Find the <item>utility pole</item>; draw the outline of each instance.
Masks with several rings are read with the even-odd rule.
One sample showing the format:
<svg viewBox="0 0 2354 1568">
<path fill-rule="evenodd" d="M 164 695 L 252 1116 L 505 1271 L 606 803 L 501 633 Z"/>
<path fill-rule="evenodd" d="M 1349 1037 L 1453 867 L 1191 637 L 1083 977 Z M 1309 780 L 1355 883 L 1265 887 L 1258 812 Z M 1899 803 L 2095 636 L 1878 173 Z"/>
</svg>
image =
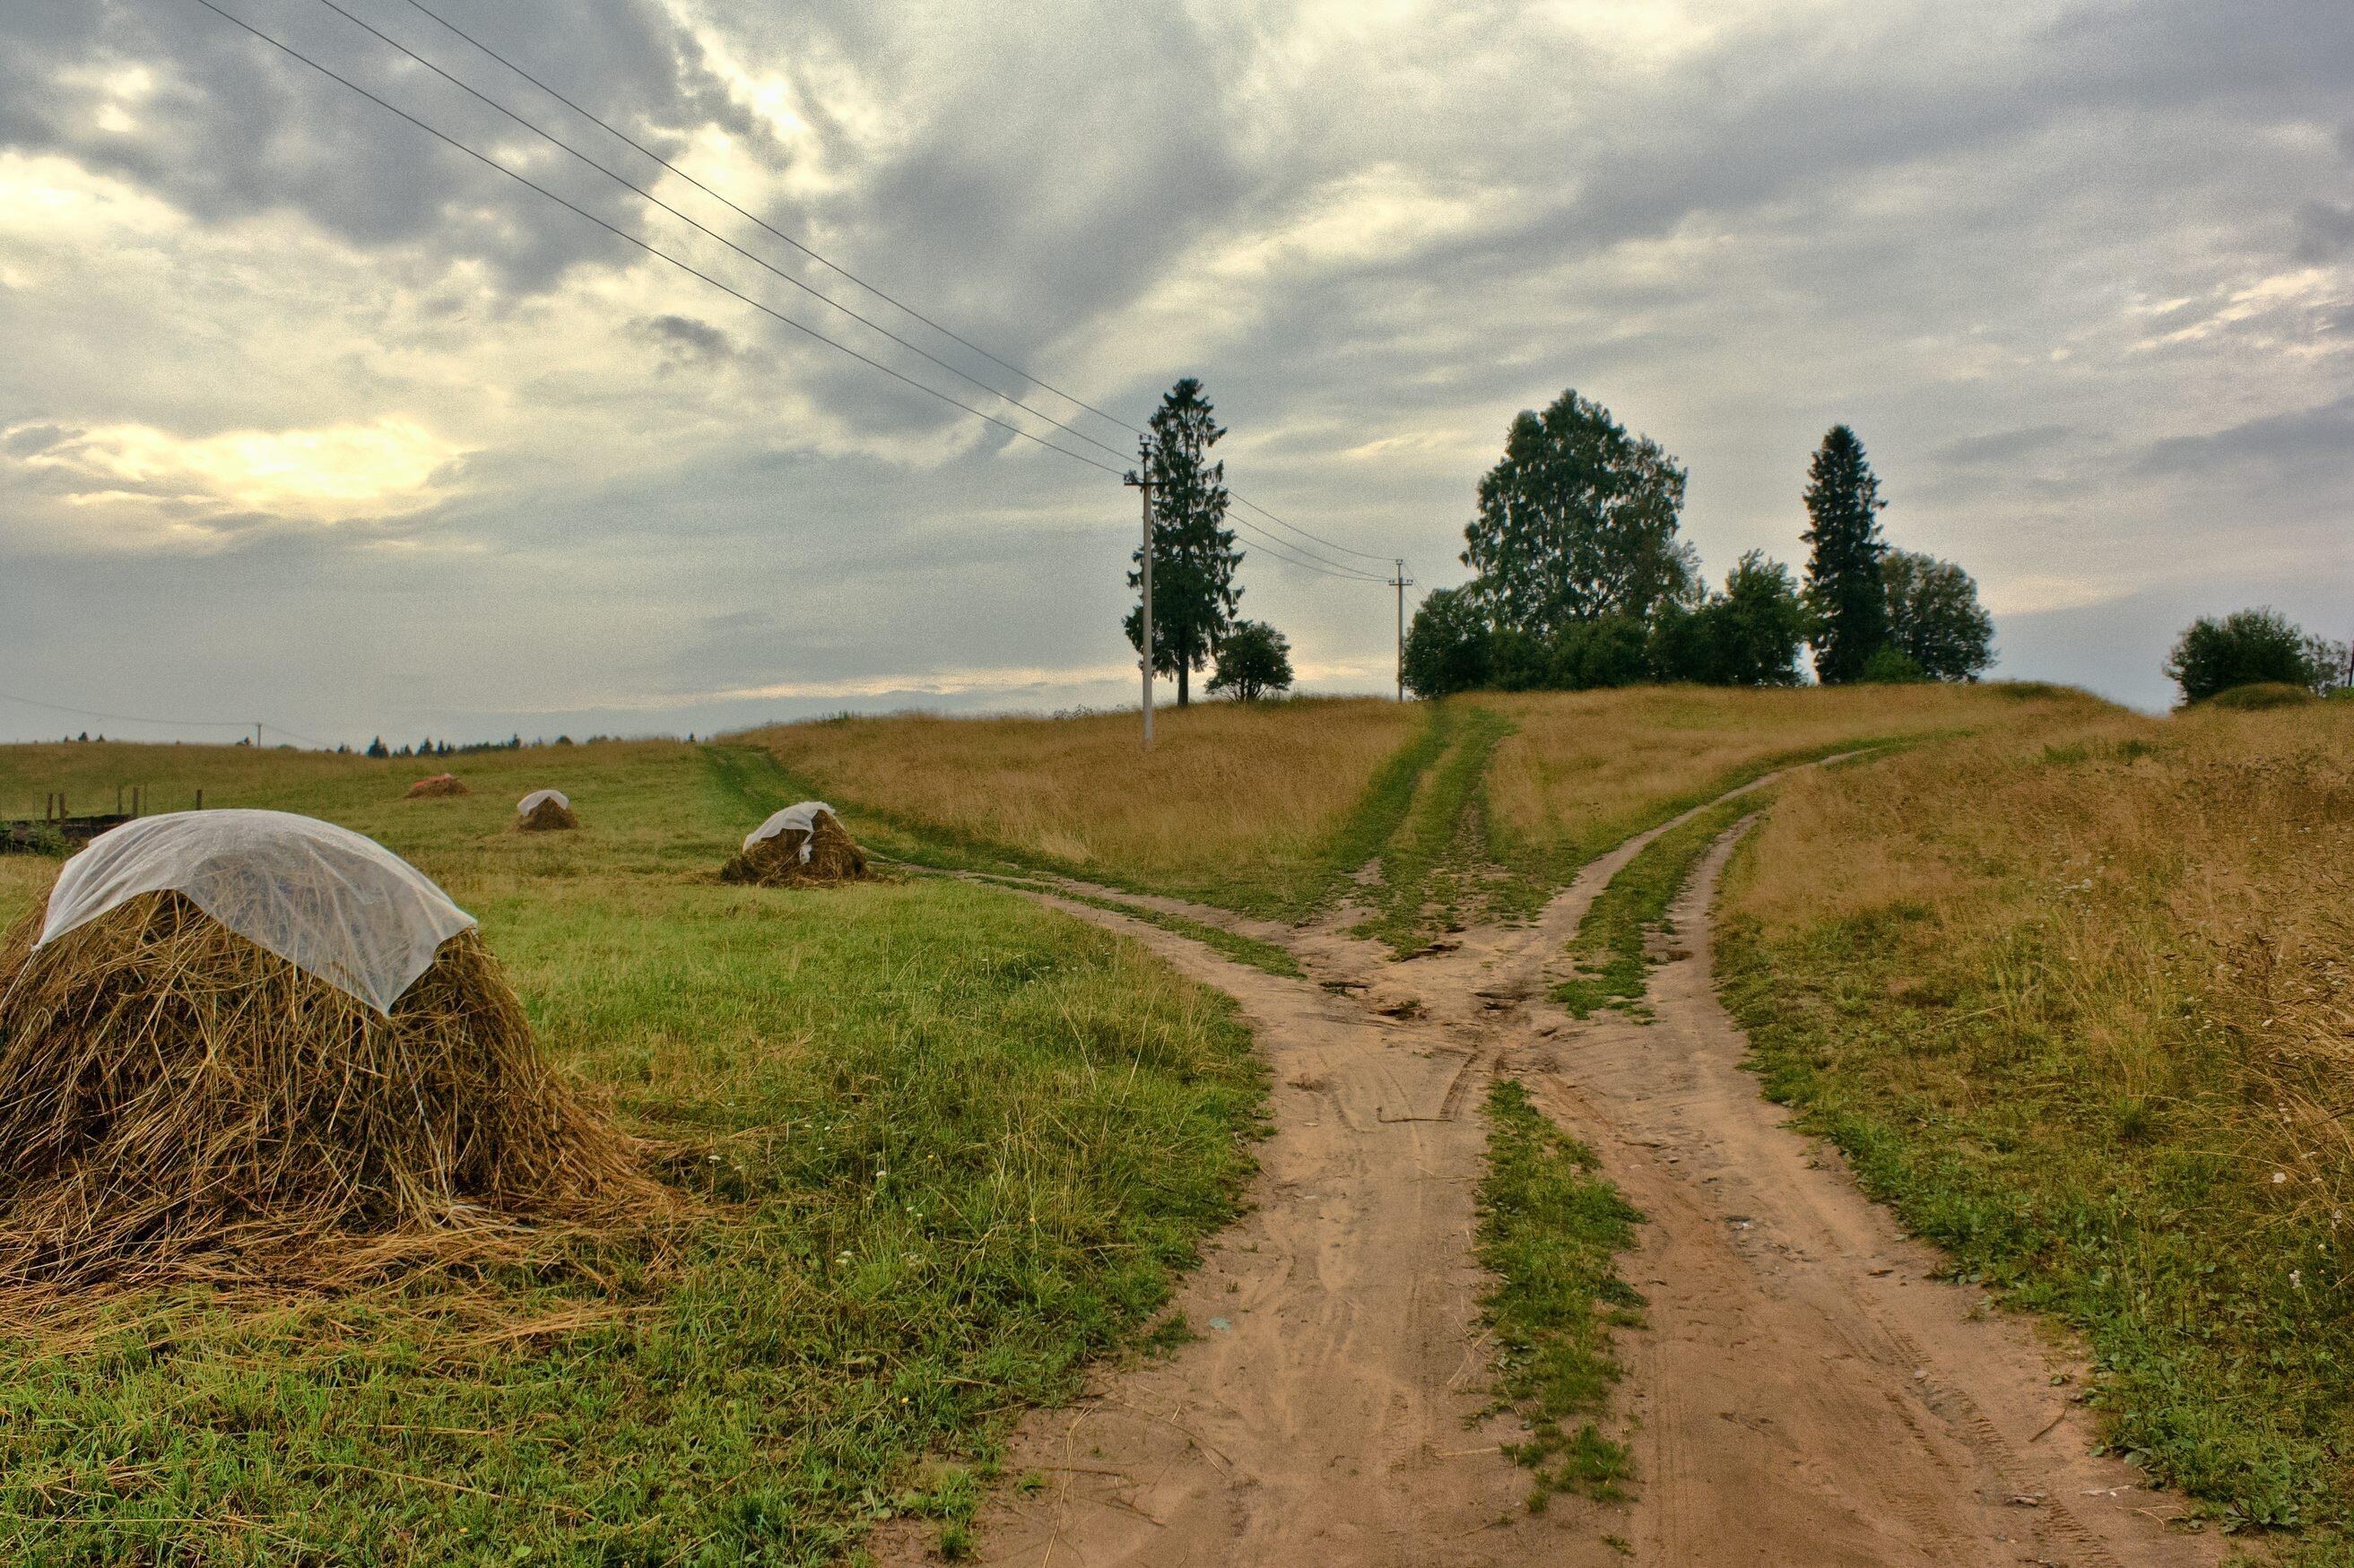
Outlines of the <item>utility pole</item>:
<svg viewBox="0 0 2354 1568">
<path fill-rule="evenodd" d="M 1396 663 L 1397 694 L 1399 701 L 1404 702 L 1403 670 L 1403 645 L 1404 625 L 1403 595 L 1405 587 L 1414 586 L 1414 580 L 1404 577 L 1404 560 L 1398 557 L 1395 561 L 1396 571 L 1391 584 L 1396 590 L 1397 599 Z"/>
<path fill-rule="evenodd" d="M 1140 662 L 1141 673 L 1142 747 L 1149 751 L 1153 744 L 1152 651 L 1153 647 L 1152 611 L 1152 511 L 1150 481 L 1144 475 L 1150 471 L 1140 467 L 1137 472 L 1129 476 L 1125 482 L 1139 488 L 1142 504 L 1142 526 L 1140 575 L 1141 592 L 1140 628 Z"/>
<path fill-rule="evenodd" d="M 263 724 L 260 721 L 256 721 L 254 726 L 254 748 L 258 752 L 261 749 L 263 745 L 262 736 Z"/>
</svg>

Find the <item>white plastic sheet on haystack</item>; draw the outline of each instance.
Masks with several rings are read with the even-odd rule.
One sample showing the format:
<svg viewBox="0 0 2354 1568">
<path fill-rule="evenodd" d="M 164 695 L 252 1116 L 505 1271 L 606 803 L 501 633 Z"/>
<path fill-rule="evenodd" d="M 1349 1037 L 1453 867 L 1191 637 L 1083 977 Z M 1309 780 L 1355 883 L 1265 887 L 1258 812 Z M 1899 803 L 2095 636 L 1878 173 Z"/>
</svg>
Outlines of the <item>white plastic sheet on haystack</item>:
<svg viewBox="0 0 2354 1568">
<path fill-rule="evenodd" d="M 345 829 L 297 814 L 259 810 L 220 810 L 143 818 L 101 834 L 64 865 L 52 892 L 38 947 L 143 894 L 176 890 L 226 927 L 387 1014 L 407 988 L 430 966 L 441 943 L 478 923 L 418 870 L 376 842 Z"/>
<path fill-rule="evenodd" d="M 527 815 L 544 802 L 553 801 L 564 809 L 569 810 L 568 798 L 561 791 L 550 789 L 545 789 L 531 792 L 523 798 L 516 808 L 519 814 Z"/>
<path fill-rule="evenodd" d="M 807 800 L 783 809 L 774 813 L 744 840 L 743 848 L 748 852 L 754 844 L 790 831 L 798 831 L 807 834 L 813 833 L 816 815 L 821 812 L 838 818 L 838 814 L 825 801 Z M 805 863 L 811 858 L 811 845 L 806 837 L 800 848 L 800 860 Z"/>
</svg>

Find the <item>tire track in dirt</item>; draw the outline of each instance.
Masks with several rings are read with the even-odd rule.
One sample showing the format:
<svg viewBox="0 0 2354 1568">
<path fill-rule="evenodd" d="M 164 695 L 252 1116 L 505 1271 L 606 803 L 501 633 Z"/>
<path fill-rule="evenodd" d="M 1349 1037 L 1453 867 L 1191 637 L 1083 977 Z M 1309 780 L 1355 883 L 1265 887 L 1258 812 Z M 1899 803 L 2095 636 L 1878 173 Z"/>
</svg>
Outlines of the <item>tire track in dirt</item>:
<svg viewBox="0 0 2354 1568">
<path fill-rule="evenodd" d="M 1649 1025 L 1605 1014 L 1577 1024 L 1542 995 L 1592 898 L 1645 844 L 1697 811 L 1629 841 L 1594 863 L 1528 927 L 1474 927 L 1451 947 L 1399 962 L 1349 934 L 1346 909 L 1299 932 L 1190 904 L 1065 882 L 1060 886 L 1285 941 L 1310 971 L 1307 980 L 1266 975 L 1159 927 L 1032 888 L 1029 895 L 1135 937 L 1182 971 L 1235 997 L 1273 1072 L 1271 1123 L 1246 1215 L 1214 1242 L 1176 1301 L 1200 1339 L 1161 1359 L 1105 1370 L 1078 1404 L 1024 1419 L 1005 1468 L 1039 1483 L 1028 1496 L 1001 1490 L 977 1519 L 978 1562 L 1072 1568 L 1368 1564 L 1387 1568 L 1623 1563 L 1607 1532 L 1651 1564 L 2073 1564 L 2079 1568 L 2190 1568 L 2220 1561 L 2220 1542 L 2169 1531 L 2156 1515 L 2181 1511 L 2122 1464 L 2094 1459 L 2078 1370 L 1975 1292 L 1934 1280 L 1937 1259 L 1854 1187 L 1833 1153 L 1789 1130 L 1740 1065 L 1745 1045 L 1712 993 L 1706 912 L 1732 838 L 1712 852 L 1674 912 L 1685 953 L 1653 973 Z M 1527 1477 L 1498 1452 L 1520 1424 L 1484 1411 L 1488 1375 L 1471 1249 L 1486 1130 L 1469 1098 L 1497 1072 L 1516 1072 L 1555 1120 L 1587 1142 L 1647 1219 L 1623 1272 L 1649 1299 L 1646 1328 L 1617 1336 L 1628 1371 L 1618 1402 L 1637 1459 L 1633 1498 L 1606 1507 L 1559 1496 L 1543 1516 L 1526 1511 Z M 869 1544 L 885 1565 L 937 1561 L 924 1527 L 898 1522 Z"/>
</svg>

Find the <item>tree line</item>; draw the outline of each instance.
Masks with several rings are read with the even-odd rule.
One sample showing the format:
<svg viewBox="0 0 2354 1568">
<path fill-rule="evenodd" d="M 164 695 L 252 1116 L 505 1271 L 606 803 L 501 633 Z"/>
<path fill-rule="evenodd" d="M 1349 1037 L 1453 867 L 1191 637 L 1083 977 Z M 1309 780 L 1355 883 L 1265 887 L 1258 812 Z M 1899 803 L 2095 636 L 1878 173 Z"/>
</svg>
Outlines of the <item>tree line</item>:
<svg viewBox="0 0 2354 1568">
<path fill-rule="evenodd" d="M 1431 593 L 1417 610 L 1404 650 L 1404 682 L 1423 697 L 1468 689 L 1581 689 L 1663 681 L 1765 687 L 1802 683 L 1801 652 L 1811 651 L 1814 678 L 1825 683 L 1975 680 L 1992 662 L 1992 627 L 1970 576 L 1956 565 L 1893 546 L 1882 530 L 1880 483 L 1852 428 L 1834 425 L 1813 457 L 1804 497 L 1810 552 L 1804 581 L 1759 550 L 1744 555 L 1716 590 L 1705 584 L 1696 550 L 1679 535 L 1688 472 L 1653 440 L 1629 432 L 1605 407 L 1569 389 L 1543 412 L 1523 411 L 1511 424 L 1502 458 L 1481 481 L 1461 560 L 1476 573 L 1469 584 Z"/>
</svg>

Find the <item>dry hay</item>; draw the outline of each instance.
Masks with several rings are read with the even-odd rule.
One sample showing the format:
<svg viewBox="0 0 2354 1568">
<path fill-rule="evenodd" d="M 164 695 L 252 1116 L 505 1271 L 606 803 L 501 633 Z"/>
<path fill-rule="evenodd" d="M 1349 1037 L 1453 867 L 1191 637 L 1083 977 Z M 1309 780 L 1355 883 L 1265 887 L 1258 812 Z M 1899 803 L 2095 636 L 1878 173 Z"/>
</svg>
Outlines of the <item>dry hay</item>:
<svg viewBox="0 0 2354 1568">
<path fill-rule="evenodd" d="M 577 830 L 578 826 L 577 816 L 567 806 L 555 799 L 551 798 L 540 801 L 531 811 L 520 815 L 516 823 L 516 831 L 526 832 Z"/>
<path fill-rule="evenodd" d="M 497 963 L 473 929 L 447 940 L 388 1016 L 229 930 L 175 891 L 143 895 L 35 949 L 45 909 L 19 920 L 0 946 L 0 1285 L 73 1286 L 194 1278 L 267 1284 L 352 1284 L 416 1262 L 500 1255 L 547 1221 L 554 1230 L 615 1225 L 648 1216 L 667 1204 L 666 1190 L 641 1169 L 639 1145 L 580 1101 L 546 1065 Z"/>
<path fill-rule="evenodd" d="M 468 786 L 451 773 L 445 772 L 419 780 L 411 785 L 405 794 L 404 799 L 418 799 L 469 795 L 471 791 Z"/>
<path fill-rule="evenodd" d="M 789 830 L 756 842 L 731 859 L 719 874 L 724 882 L 766 886 L 832 885 L 869 877 L 867 857 L 831 812 L 816 813 L 811 832 Z M 805 863 L 801 856 L 804 842 L 811 853 Z"/>
</svg>

